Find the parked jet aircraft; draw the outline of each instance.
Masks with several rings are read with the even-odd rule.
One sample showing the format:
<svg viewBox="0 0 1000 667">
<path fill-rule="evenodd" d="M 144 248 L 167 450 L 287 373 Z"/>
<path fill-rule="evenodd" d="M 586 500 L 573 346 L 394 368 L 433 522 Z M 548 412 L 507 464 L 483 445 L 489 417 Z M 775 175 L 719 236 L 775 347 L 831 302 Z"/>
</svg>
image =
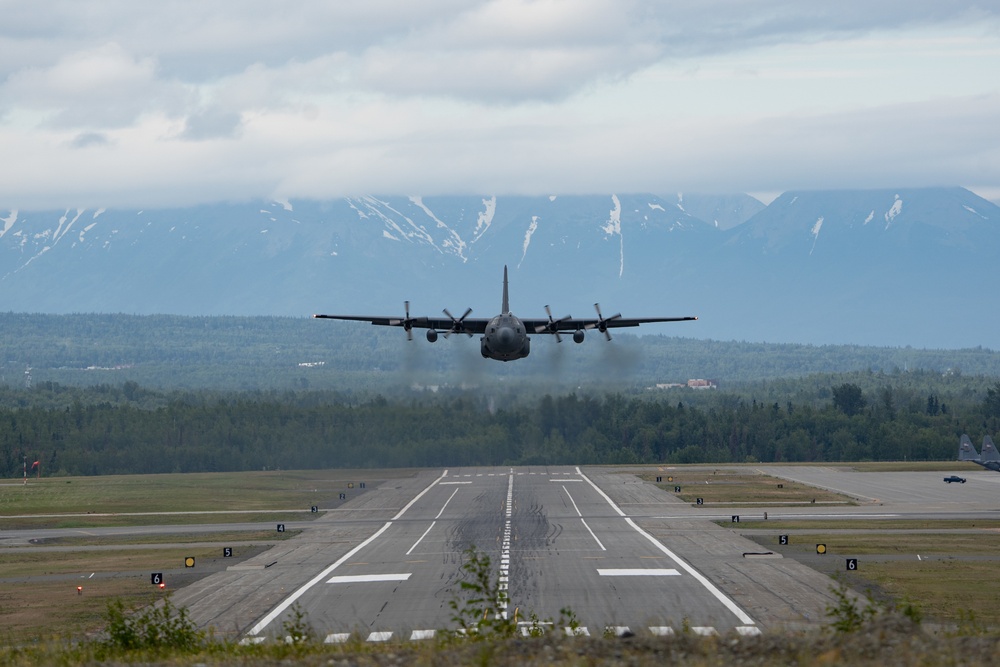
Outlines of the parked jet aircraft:
<svg viewBox="0 0 1000 667">
<path fill-rule="evenodd" d="M 400 326 L 406 331 L 408 339 L 412 340 L 412 328 L 427 328 L 426 338 L 430 342 L 436 342 L 440 330 L 447 337 L 455 332 L 468 335 L 483 334 L 480 340 L 482 357 L 506 362 L 527 357 L 530 352 L 530 333 L 551 334 L 561 343 L 560 332 L 572 332 L 573 342 L 580 343 L 584 342 L 586 330 L 596 329 L 604 334 L 607 340 L 611 340 L 610 328 L 633 327 L 646 323 L 698 320 L 697 317 L 622 318 L 620 313 L 607 318 L 603 317 L 599 305 L 595 304 L 597 319 L 580 319 L 567 316 L 555 320 L 546 305 L 547 319 L 521 319 L 512 314 L 509 307 L 507 266 L 504 270 L 501 314 L 489 319 L 467 317 L 473 310 L 468 308 L 461 317 L 456 318 L 445 308 L 443 312 L 446 318 L 410 317 L 409 301 L 405 301 L 405 317 L 338 315 L 315 314 L 314 318 L 362 321 L 381 326 Z"/>
<path fill-rule="evenodd" d="M 968 435 L 963 434 L 960 439 L 959 455 L 958 460 L 963 461 L 970 461 L 990 470 L 1000 472 L 1000 454 L 989 435 L 985 436 L 982 445 L 982 456 L 977 452 Z"/>
</svg>

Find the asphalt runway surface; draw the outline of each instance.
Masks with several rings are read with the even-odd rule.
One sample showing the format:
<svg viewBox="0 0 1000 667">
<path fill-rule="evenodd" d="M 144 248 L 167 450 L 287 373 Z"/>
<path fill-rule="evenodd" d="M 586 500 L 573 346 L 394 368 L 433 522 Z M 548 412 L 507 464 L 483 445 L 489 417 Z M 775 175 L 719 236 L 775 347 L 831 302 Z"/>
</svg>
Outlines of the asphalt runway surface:
<svg viewBox="0 0 1000 667">
<path fill-rule="evenodd" d="M 302 533 L 228 566 L 223 560 L 212 572 L 173 592 L 173 600 L 198 626 L 214 628 L 216 634 L 246 641 L 281 641 L 300 616 L 327 642 L 344 641 L 350 634 L 373 642 L 396 638 L 420 640 L 455 626 L 453 603 L 461 604 L 470 546 L 489 558 L 503 592 L 501 611 L 528 631 L 532 618 L 558 620 L 561 608 L 571 608 L 583 634 L 663 634 L 688 629 L 695 632 L 753 634 L 826 622 L 825 608 L 834 602 L 831 578 L 740 535 L 751 526 L 720 526 L 713 522 L 741 515 L 759 529 L 765 512 L 771 519 L 1000 518 L 1000 474 L 976 470 L 959 473 L 968 483 L 944 484 L 950 472 L 862 473 L 835 467 L 759 466 L 760 473 L 839 492 L 853 499 L 852 504 L 726 507 L 693 506 L 637 476 L 656 472 L 656 467 L 584 468 L 557 466 L 429 470 L 383 482 L 313 521 L 288 522 Z M 77 535 L 81 530 L 2 531 L 0 546 L 25 549 L 32 539 Z M 186 526 L 148 526 L 137 528 L 87 528 L 86 534 L 184 533 Z M 189 526 L 190 532 L 261 529 L 262 523 Z"/>
<path fill-rule="evenodd" d="M 327 515 L 294 540 L 177 592 L 174 602 L 188 608 L 193 620 L 251 641 L 278 640 L 300 614 L 328 641 L 343 641 L 350 633 L 375 641 L 392 637 L 427 638 L 440 629 L 455 629 L 453 602 L 462 600 L 463 565 L 472 546 L 491 559 L 507 598 L 504 614 L 530 628 L 530 618 L 559 620 L 561 608 L 571 609 L 583 634 L 670 633 L 686 628 L 694 632 L 756 634 L 770 627 L 805 625 L 820 620 L 831 601 L 829 578 L 777 554 L 760 554 L 760 546 L 699 516 L 691 507 L 663 490 L 632 475 L 609 470 L 555 467 L 462 469 L 422 473 L 410 480 L 394 481 L 359 499 L 357 506 Z"/>
</svg>

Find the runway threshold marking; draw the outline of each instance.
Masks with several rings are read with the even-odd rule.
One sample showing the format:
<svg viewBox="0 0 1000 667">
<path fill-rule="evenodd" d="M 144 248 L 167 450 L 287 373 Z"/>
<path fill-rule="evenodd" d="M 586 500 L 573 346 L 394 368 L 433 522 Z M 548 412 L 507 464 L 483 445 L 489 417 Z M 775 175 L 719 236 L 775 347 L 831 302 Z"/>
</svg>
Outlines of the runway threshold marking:
<svg viewBox="0 0 1000 667">
<path fill-rule="evenodd" d="M 287 597 L 250 629 L 247 636 L 251 641 L 282 613 L 311 588 L 325 579 L 336 569 L 378 538 L 397 520 L 424 495 L 448 475 L 447 468 L 442 474 L 418 494 L 399 511 L 395 516 L 372 535 L 325 569 Z"/>
<path fill-rule="evenodd" d="M 755 625 L 755 621 L 732 600 L 721 591 L 703 575 L 674 553 L 653 536 L 641 528 L 618 507 L 611 498 L 577 467 L 576 471 L 582 479 L 588 482 L 608 503 L 630 526 L 649 541 L 658 549 L 670 558 L 686 572 L 692 576 L 708 590 L 710 594 L 725 606 L 746 625 Z"/>
</svg>

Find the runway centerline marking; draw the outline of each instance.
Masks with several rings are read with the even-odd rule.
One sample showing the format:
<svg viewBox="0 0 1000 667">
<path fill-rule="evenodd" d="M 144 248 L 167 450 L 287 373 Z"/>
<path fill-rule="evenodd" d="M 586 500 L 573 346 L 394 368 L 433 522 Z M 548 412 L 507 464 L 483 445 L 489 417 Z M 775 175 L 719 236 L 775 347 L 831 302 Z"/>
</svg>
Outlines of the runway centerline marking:
<svg viewBox="0 0 1000 667">
<path fill-rule="evenodd" d="M 588 482 L 609 504 L 629 525 L 675 562 L 679 566 L 703 585 L 709 593 L 725 606 L 746 625 L 755 625 L 755 621 L 732 600 L 703 575 L 674 553 L 653 536 L 641 528 L 618 507 L 611 498 L 577 467 L 576 470 L 582 479 Z"/>
</svg>

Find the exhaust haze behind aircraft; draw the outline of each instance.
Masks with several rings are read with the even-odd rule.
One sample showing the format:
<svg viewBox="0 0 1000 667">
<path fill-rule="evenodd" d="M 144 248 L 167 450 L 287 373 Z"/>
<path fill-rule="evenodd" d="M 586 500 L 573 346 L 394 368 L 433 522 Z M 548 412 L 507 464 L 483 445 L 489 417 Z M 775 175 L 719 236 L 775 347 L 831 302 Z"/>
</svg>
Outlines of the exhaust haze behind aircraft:
<svg viewBox="0 0 1000 667">
<path fill-rule="evenodd" d="M 958 460 L 972 462 L 985 468 L 996 472 L 1000 472 L 1000 455 L 990 436 L 985 436 L 983 440 L 982 449 L 982 455 L 977 451 L 968 435 L 963 434 L 960 440 Z"/>
<path fill-rule="evenodd" d="M 315 314 L 314 318 L 360 321 L 365 321 L 374 325 L 402 327 L 406 331 L 408 339 L 412 340 L 412 328 L 427 328 L 426 338 L 430 342 L 436 342 L 440 330 L 446 338 L 451 334 L 481 334 L 481 353 L 484 358 L 506 361 L 520 359 L 528 356 L 530 352 L 530 333 L 554 335 L 557 342 L 561 342 L 560 332 L 572 332 L 573 342 L 582 343 L 585 338 L 585 331 L 595 329 L 603 333 L 607 341 L 611 340 L 610 328 L 634 327 L 647 323 L 689 321 L 699 319 L 694 317 L 623 318 L 620 313 L 607 318 L 603 317 L 599 304 L 594 304 L 598 318 L 580 319 L 568 316 L 558 319 L 553 318 L 549 307 L 545 306 L 547 318 L 522 319 L 510 312 L 508 293 L 508 273 L 504 266 L 501 313 L 489 319 L 467 317 L 473 310 L 468 308 L 461 317 L 456 318 L 445 308 L 443 312 L 447 318 L 411 317 L 409 311 L 409 301 L 404 302 L 405 317 L 379 316 L 331 315 Z"/>
</svg>

